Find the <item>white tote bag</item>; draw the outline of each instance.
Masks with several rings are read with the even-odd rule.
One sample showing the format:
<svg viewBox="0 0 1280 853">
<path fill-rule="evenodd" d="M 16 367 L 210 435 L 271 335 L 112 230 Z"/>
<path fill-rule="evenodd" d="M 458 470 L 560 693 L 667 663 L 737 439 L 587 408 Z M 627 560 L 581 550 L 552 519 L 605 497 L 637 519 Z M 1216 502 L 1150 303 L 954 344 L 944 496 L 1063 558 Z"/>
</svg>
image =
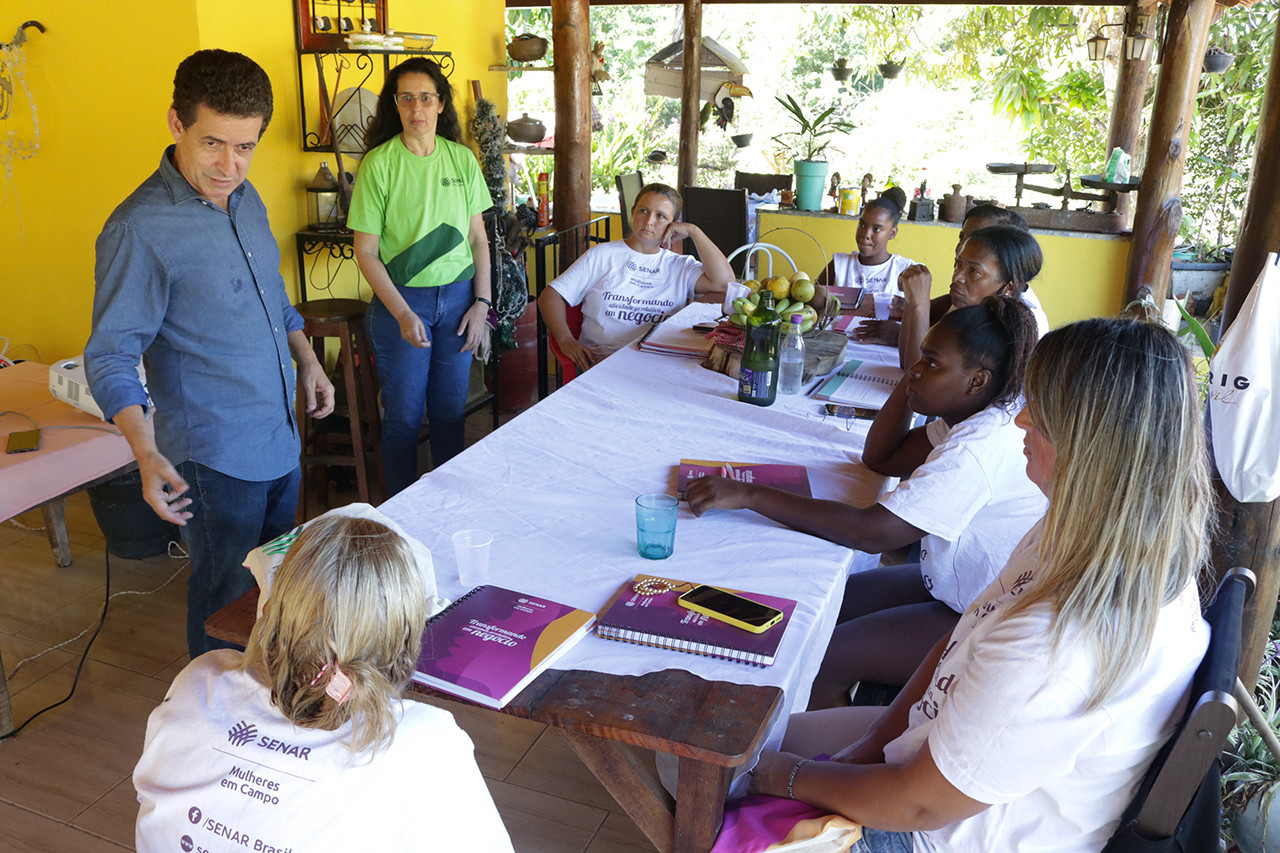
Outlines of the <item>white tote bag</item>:
<svg viewBox="0 0 1280 853">
<path fill-rule="evenodd" d="M 1280 257 L 1272 252 L 1238 315 L 1229 327 L 1210 363 L 1209 408 L 1214 458 L 1221 477 L 1231 494 L 1240 502 L 1269 502 L 1280 496 Z"/>
</svg>

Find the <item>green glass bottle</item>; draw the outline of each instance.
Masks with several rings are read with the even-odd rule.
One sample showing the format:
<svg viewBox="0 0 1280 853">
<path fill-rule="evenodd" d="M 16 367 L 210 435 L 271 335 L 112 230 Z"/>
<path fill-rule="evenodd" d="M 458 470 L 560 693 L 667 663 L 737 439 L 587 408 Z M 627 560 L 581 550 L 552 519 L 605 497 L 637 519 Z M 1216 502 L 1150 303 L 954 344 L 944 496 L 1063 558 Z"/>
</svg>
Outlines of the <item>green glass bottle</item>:
<svg viewBox="0 0 1280 853">
<path fill-rule="evenodd" d="M 760 406 L 769 406 L 775 402 L 779 373 L 779 346 L 782 325 L 780 316 L 774 309 L 774 298 L 772 292 L 762 288 L 758 306 L 747 319 L 745 347 L 740 366 L 738 400 Z"/>
</svg>

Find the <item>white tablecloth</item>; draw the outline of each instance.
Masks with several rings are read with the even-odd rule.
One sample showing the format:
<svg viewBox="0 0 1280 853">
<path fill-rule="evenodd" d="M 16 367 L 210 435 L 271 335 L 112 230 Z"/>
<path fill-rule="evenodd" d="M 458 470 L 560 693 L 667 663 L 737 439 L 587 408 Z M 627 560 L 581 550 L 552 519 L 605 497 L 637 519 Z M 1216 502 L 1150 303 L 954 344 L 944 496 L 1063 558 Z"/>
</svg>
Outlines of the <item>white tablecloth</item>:
<svg viewBox="0 0 1280 853">
<path fill-rule="evenodd" d="M 380 507 L 432 550 L 441 594 L 453 598 L 461 594 L 450 538 L 455 531 L 475 527 L 494 533 L 489 582 L 598 612 L 621 585 L 640 572 L 794 598 L 800 603 L 787 626 L 775 666 L 764 668 L 611 641 L 590 635 L 559 660 L 555 667 L 628 675 L 679 667 L 707 679 L 782 687 L 786 696 L 782 717 L 807 705 L 810 686 L 829 639 L 855 553 L 840 546 L 787 528 L 748 511 L 714 511 L 697 519 L 681 504 L 673 557 L 662 561 L 645 560 L 635 550 L 634 497 L 646 492 L 675 492 L 676 467 L 681 458 L 806 464 L 815 496 L 865 504 L 873 502 L 884 482 L 859 462 L 868 422 L 822 417 L 822 405 L 805 397 L 779 398 L 773 407 L 761 408 L 738 402 L 734 380 L 701 367 L 698 359 L 643 353 L 632 347 L 619 351 Z M 717 306 L 693 304 L 672 319 L 690 324 L 717 316 Z M 775 746 L 783 727 L 775 725 L 771 740 Z M 896 352 L 883 348 L 884 360 L 896 360 Z"/>
</svg>

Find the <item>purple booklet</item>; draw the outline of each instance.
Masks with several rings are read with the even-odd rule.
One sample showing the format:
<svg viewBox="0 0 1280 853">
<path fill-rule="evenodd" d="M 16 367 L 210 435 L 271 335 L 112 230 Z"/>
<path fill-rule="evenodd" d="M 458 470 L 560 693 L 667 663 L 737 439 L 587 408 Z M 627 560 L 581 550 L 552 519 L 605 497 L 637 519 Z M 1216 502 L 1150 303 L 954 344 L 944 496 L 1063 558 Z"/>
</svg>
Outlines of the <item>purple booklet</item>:
<svg viewBox="0 0 1280 853">
<path fill-rule="evenodd" d="M 686 490 L 690 481 L 708 475 L 724 476 L 727 468 L 728 475 L 742 482 L 775 487 L 802 497 L 812 497 L 807 470 L 804 466 L 791 464 L 776 464 L 742 463 L 721 461 L 682 459 L 679 464 L 677 495 L 681 500 L 686 499 Z"/>
<path fill-rule="evenodd" d="M 413 681 L 492 708 L 500 708 L 586 634 L 595 620 L 594 614 L 542 598 L 486 584 L 471 591 L 427 622 Z"/>
<path fill-rule="evenodd" d="M 796 600 L 718 587 L 780 610 L 785 614 L 780 622 L 762 633 L 756 634 L 711 618 L 682 606 L 677 602 L 680 595 L 694 588 L 698 584 L 641 574 L 627 583 L 596 625 L 596 633 L 604 638 L 721 658 L 761 666 L 772 666 L 783 635 L 797 604 Z M 646 580 L 660 582 L 656 585 L 670 587 L 667 591 L 644 593 L 635 591 L 635 584 Z"/>
</svg>

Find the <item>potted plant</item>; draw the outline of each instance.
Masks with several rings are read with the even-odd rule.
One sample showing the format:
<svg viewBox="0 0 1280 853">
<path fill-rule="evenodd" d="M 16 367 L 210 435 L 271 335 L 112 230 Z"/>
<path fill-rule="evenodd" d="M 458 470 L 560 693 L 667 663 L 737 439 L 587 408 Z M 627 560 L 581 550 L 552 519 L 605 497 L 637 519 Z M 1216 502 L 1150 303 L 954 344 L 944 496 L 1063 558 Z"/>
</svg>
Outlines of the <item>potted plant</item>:
<svg viewBox="0 0 1280 853">
<path fill-rule="evenodd" d="M 1213 46 L 1207 49 L 1203 59 L 1202 68 L 1202 73 L 1214 74 L 1221 73 L 1231 66 L 1234 59 L 1234 55 L 1217 46 Z"/>
<path fill-rule="evenodd" d="M 821 158 L 831 143 L 830 137 L 836 133 L 850 130 L 852 125 L 834 116 L 837 108 L 832 106 L 812 117 L 808 116 L 798 102 L 789 93 L 785 99 L 777 97 L 777 101 L 786 109 L 789 116 L 796 124 L 796 129 L 779 134 L 773 139 L 785 146 L 794 159 L 794 168 L 797 209 L 815 211 L 821 209 L 822 199 L 828 167 L 828 163 Z"/>
<path fill-rule="evenodd" d="M 879 72 L 884 79 L 889 80 L 894 79 L 899 76 L 904 64 L 901 60 L 895 60 L 887 57 L 886 61 L 877 66 Z"/>
<path fill-rule="evenodd" d="M 1280 808 L 1276 808 L 1275 795 L 1280 776 L 1280 762 L 1267 746 L 1251 721 L 1247 720 L 1231 731 L 1223 756 L 1222 794 L 1223 798 L 1224 834 L 1228 843 L 1233 842 L 1241 853 L 1263 853 L 1280 850 Z M 1262 666 L 1255 691 L 1256 702 L 1274 733 L 1280 725 L 1280 663 L 1277 658 L 1273 639 L 1271 654 Z M 1277 633 L 1273 622 L 1272 637 Z"/>
<path fill-rule="evenodd" d="M 830 70 L 834 78 L 837 82 L 844 83 L 848 82 L 853 75 L 854 69 L 848 65 L 848 60 L 845 58 L 837 58 Z"/>
</svg>

